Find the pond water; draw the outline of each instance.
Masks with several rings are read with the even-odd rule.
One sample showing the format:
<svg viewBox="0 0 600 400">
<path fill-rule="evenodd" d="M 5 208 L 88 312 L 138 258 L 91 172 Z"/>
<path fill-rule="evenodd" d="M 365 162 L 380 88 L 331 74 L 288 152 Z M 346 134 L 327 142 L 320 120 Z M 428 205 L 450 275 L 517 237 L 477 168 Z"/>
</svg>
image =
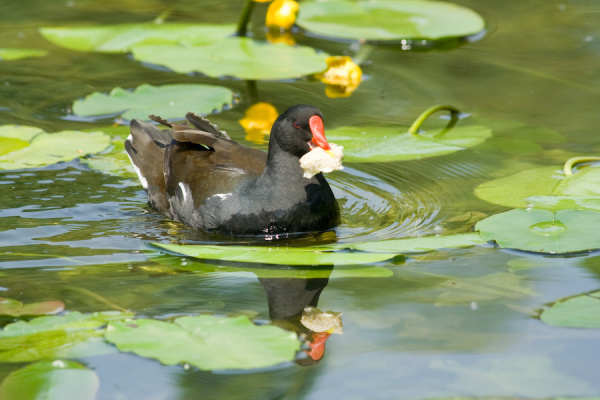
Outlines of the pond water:
<svg viewBox="0 0 600 400">
<path fill-rule="evenodd" d="M 293 362 L 266 369 L 243 372 L 208 372 L 166 365 L 128 353 L 89 357 L 79 360 L 97 372 L 101 384 L 96 399 L 425 399 L 456 396 L 530 398 L 585 397 L 600 396 L 600 335 L 597 330 L 552 327 L 537 319 L 538 311 L 558 299 L 600 289 L 600 256 L 595 252 L 570 257 L 546 256 L 500 249 L 491 244 L 467 248 L 436 251 L 376 265 L 391 270 L 390 276 L 354 278 L 332 273 L 329 279 L 309 280 L 256 277 L 256 264 L 207 263 L 193 270 L 187 258 L 160 255 L 147 245 L 152 242 L 195 243 L 247 243 L 243 240 L 199 234 L 148 209 L 145 194 L 136 179 L 95 172 L 77 160 L 39 168 L 0 172 L 0 295 L 26 303 L 61 299 L 69 311 L 91 312 L 126 308 L 141 316 L 164 319 L 179 315 L 250 315 L 255 321 L 284 320 L 286 309 L 309 303 L 317 293 L 319 308 L 343 313 L 344 334 L 329 337 L 323 358 L 317 363 Z M 346 163 L 344 170 L 327 175 L 342 206 L 343 224 L 323 237 L 290 240 L 280 246 L 313 244 L 320 241 L 350 243 L 472 231 L 476 220 L 508 209 L 485 202 L 473 195 L 476 185 L 529 168 L 563 163 L 565 155 L 598 155 L 600 151 L 600 69 L 600 3 L 588 0 L 512 2 L 457 0 L 458 4 L 474 9 L 486 19 L 486 35 L 456 48 L 426 51 L 402 51 L 395 47 L 374 46 L 362 65 L 365 80 L 349 98 L 326 98 L 323 83 L 307 79 L 257 83 L 258 99 L 271 103 L 280 111 L 296 103 L 312 104 L 323 110 L 326 130 L 349 125 L 410 124 L 424 109 L 439 103 L 452 104 L 468 114 L 488 120 L 492 128 L 506 119 L 553 130 L 564 136 L 565 143 L 543 144 L 543 151 L 524 154 L 489 145 L 423 160 L 382 163 Z M 40 127 L 48 132 L 110 126 L 113 118 L 85 121 L 70 116 L 71 102 L 95 91 L 108 92 L 115 87 L 133 88 L 141 84 L 208 83 L 232 88 L 240 100 L 234 107 L 209 117 L 235 139 L 250 146 L 238 121 L 251 103 L 245 81 L 178 74 L 142 65 L 126 55 L 74 52 L 47 43 L 37 31 L 44 26 L 146 22 L 170 8 L 169 22 L 236 22 L 242 1 L 81 0 L 63 1 L 4 1 L 1 14 L 0 47 L 29 47 L 45 49 L 50 53 L 42 58 L 0 62 L 0 124 L 19 124 Z M 355 54 L 356 44 L 326 41 L 296 33 L 296 42 L 335 54 Z M 0 380 L 24 364 L 0 363 Z M 266 8 L 257 6 L 253 35 L 263 36 L 259 13 Z"/>
</svg>

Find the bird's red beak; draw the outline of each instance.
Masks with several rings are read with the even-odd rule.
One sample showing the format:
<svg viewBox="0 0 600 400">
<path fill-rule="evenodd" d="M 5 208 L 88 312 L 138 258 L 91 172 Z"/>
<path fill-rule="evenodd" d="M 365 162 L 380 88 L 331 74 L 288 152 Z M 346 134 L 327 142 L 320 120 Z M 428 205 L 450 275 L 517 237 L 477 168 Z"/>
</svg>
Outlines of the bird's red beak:
<svg viewBox="0 0 600 400">
<path fill-rule="evenodd" d="M 320 116 L 314 115 L 309 120 L 309 124 L 311 131 L 313 135 L 313 138 L 311 142 L 311 148 L 314 148 L 313 144 L 321 148 L 326 151 L 331 152 L 331 148 L 329 144 L 326 140 L 324 132 L 324 124 L 322 119 Z"/>
</svg>

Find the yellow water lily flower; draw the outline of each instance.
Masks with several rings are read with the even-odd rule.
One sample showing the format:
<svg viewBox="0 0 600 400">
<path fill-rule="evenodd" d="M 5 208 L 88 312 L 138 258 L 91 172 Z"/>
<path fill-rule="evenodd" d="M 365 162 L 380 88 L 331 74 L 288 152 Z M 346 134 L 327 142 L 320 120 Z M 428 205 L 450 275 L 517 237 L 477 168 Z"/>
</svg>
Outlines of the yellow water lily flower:
<svg viewBox="0 0 600 400">
<path fill-rule="evenodd" d="M 339 97 L 348 97 L 358 87 L 361 81 L 362 73 L 360 66 L 353 62 L 351 58 L 347 56 L 332 56 L 325 59 L 329 69 L 324 72 L 316 76 L 319 80 L 327 85 L 325 92 L 327 96 L 332 98 Z"/>
<path fill-rule="evenodd" d="M 271 29 L 288 30 L 294 25 L 299 6 L 297 2 L 293 0 L 275 0 L 268 7 L 266 18 L 266 26 Z"/>
<path fill-rule="evenodd" d="M 278 116 L 278 113 L 274 106 L 265 102 L 260 102 L 251 106 L 247 109 L 243 118 L 239 120 L 246 133 L 246 140 L 259 144 L 268 142 L 267 136 L 270 134 L 271 128 Z"/>
</svg>

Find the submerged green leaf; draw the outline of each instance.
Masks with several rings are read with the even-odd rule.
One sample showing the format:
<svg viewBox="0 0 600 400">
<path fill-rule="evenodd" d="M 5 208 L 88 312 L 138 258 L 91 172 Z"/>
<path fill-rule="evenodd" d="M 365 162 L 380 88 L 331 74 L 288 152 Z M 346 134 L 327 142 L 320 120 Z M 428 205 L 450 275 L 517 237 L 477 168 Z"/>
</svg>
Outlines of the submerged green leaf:
<svg viewBox="0 0 600 400">
<path fill-rule="evenodd" d="M 543 311 L 541 315 L 541 320 L 548 324 L 556 326 L 582 328 L 600 328 L 600 291 L 592 293 L 585 294 L 559 301 L 553 304 L 550 308 Z"/>
<path fill-rule="evenodd" d="M 477 223 L 475 229 L 479 231 L 482 238 L 489 241 L 494 241 L 502 247 L 542 253 L 560 254 L 586 251 L 600 248 L 600 237 L 597 233 L 600 225 L 600 212 L 592 210 L 560 210 L 555 212 L 542 209 L 516 209 L 491 216 Z"/>
<path fill-rule="evenodd" d="M 49 41 L 59 46 L 78 51 L 91 52 L 125 52 L 130 50 L 132 46 L 142 44 L 175 44 L 181 42 L 193 44 L 205 44 L 232 35 L 236 28 L 235 25 L 222 25 L 171 23 L 138 23 L 132 24 L 111 25 L 92 27 L 50 27 L 40 28 L 40 33 Z"/>
<path fill-rule="evenodd" d="M 357 1 L 330 0 L 326 1 L 303 1 L 301 5 L 296 23 L 303 28 L 319 35 L 345 39 L 366 40 L 437 39 L 468 36 L 481 32 L 485 26 L 483 18 L 472 10 L 450 3 L 435 1 L 391 1 L 387 0 L 369 1 Z"/>
<path fill-rule="evenodd" d="M 579 208 L 600 209 L 600 167 L 590 166 L 582 169 L 567 177 L 560 166 L 551 166 L 521 171 L 516 174 L 484 183 L 475 188 L 475 194 L 481 199 L 492 203 L 515 208 L 532 206 L 552 210 L 557 210 L 571 208 Z"/>
<path fill-rule="evenodd" d="M 44 50 L 38 49 L 14 48 L 0 48 L 0 60 L 16 60 L 26 58 L 33 58 L 47 56 L 48 52 Z"/>
<path fill-rule="evenodd" d="M 344 147 L 344 162 L 382 162 L 418 159 L 448 154 L 478 145 L 491 136 L 491 129 L 481 126 L 456 126 L 446 132 L 439 129 L 416 135 L 409 133 L 401 128 L 389 126 L 350 126 L 328 130 L 327 135 L 328 140 Z"/>
<path fill-rule="evenodd" d="M 358 250 L 373 252 L 384 252 L 413 253 L 424 252 L 442 249 L 473 246 L 486 243 L 477 233 L 467 233 L 463 234 L 447 235 L 387 240 L 381 241 L 352 244 L 350 248 Z"/>
<path fill-rule="evenodd" d="M 111 322 L 105 335 L 106 340 L 114 344 L 122 351 L 132 352 L 141 356 L 157 359 L 167 365 L 188 363 L 204 370 L 243 369 L 262 368 L 293 360 L 301 345 L 295 333 L 286 331 L 278 327 L 269 325 L 257 326 L 245 316 L 229 318 L 204 315 L 195 317 L 179 317 L 172 323 L 148 319 L 140 319 L 130 322 Z"/>
<path fill-rule="evenodd" d="M 0 298 L 0 316 L 10 316 L 14 317 L 25 316 L 43 315 L 56 314 L 63 311 L 65 306 L 63 302 L 59 301 L 50 301 L 30 303 L 26 305 L 16 300 L 7 298 Z"/>
<path fill-rule="evenodd" d="M 33 361 L 45 358 L 77 358 L 114 352 L 113 348 L 105 343 L 102 339 L 103 330 L 99 329 L 106 325 L 108 321 L 132 318 L 131 314 L 112 312 L 105 312 L 89 314 L 84 314 L 77 312 L 72 312 L 66 315 L 56 316 L 47 316 L 35 318 L 28 322 L 20 321 L 7 325 L 0 333 L 0 362 L 22 362 Z"/>
<path fill-rule="evenodd" d="M 24 400 L 58 399 L 65 400 L 94 400 L 99 387 L 99 380 L 97 374 L 83 365 L 70 360 L 55 360 L 53 361 L 41 361 L 24 367 L 10 373 L 0 384 L 0 399 L 7 400 L 15 399 Z"/>
<path fill-rule="evenodd" d="M 178 254 L 197 258 L 241 262 L 249 262 L 265 264 L 308 265 L 348 265 L 372 263 L 388 260 L 398 255 L 393 253 L 336 252 L 309 248 L 288 248 L 257 246 L 230 246 L 208 245 L 183 245 L 156 243 L 151 244 L 157 247 Z"/>
<path fill-rule="evenodd" d="M 149 115 L 154 114 L 166 119 L 176 118 L 181 119 L 186 112 L 190 111 L 200 114 L 207 114 L 231 104 L 233 100 L 233 93 L 230 89 L 219 86 L 199 84 L 181 84 L 157 86 L 143 84 L 131 91 L 117 87 L 108 94 L 95 92 L 83 99 L 75 101 L 73 105 L 73 114 L 84 117 L 115 115 L 121 114 L 124 119 L 130 120 L 134 118 L 148 120 Z"/>
<path fill-rule="evenodd" d="M 78 131 L 65 131 L 49 134 L 36 128 L 11 125 L 0 127 L 0 169 L 17 169 L 37 167 L 56 163 L 62 161 L 68 161 L 78 157 L 99 152 L 108 147 L 110 143 L 109 136 L 101 132 L 92 132 L 86 133 Z"/>
<path fill-rule="evenodd" d="M 240 79 L 253 80 L 277 80 L 297 78 L 307 75 L 324 71 L 327 67 L 325 60 L 329 56 L 325 53 L 318 53 L 312 48 L 304 46 L 291 46 L 283 43 L 275 44 L 261 43 L 248 38 L 237 37 L 230 38 L 204 45 L 196 46 L 155 45 L 149 46 L 135 46 L 132 50 L 134 58 L 139 61 L 166 67 L 176 72 L 181 73 L 199 72 L 211 77 L 233 76 Z"/>
</svg>

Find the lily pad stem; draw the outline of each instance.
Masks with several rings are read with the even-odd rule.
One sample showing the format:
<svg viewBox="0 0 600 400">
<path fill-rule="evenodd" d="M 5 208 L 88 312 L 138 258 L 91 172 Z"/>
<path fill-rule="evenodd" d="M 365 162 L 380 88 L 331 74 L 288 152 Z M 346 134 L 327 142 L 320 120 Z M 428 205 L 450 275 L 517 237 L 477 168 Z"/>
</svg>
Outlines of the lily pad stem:
<svg viewBox="0 0 600 400">
<path fill-rule="evenodd" d="M 570 176 L 574 174 L 572 170 L 575 165 L 586 162 L 596 161 L 600 161 L 600 157 L 583 156 L 581 157 L 574 157 L 568 160 L 567 161 L 564 165 L 563 170 L 566 176 Z"/>
<path fill-rule="evenodd" d="M 245 37 L 247 33 L 247 26 L 255 4 L 254 0 L 246 0 L 241 13 L 237 28 L 236 35 L 241 37 Z"/>
<path fill-rule="evenodd" d="M 163 12 L 158 16 L 155 18 L 154 23 L 158 25 L 164 23 L 171 13 L 171 7 Z"/>
<path fill-rule="evenodd" d="M 413 123 L 409 128 L 408 132 L 414 135 L 418 135 L 418 131 L 425 120 L 433 114 L 439 111 L 450 111 L 451 115 L 451 119 L 447 126 L 442 132 L 444 133 L 453 126 L 458 121 L 458 115 L 462 112 L 455 107 L 448 105 L 437 105 L 424 111 Z"/>
</svg>

